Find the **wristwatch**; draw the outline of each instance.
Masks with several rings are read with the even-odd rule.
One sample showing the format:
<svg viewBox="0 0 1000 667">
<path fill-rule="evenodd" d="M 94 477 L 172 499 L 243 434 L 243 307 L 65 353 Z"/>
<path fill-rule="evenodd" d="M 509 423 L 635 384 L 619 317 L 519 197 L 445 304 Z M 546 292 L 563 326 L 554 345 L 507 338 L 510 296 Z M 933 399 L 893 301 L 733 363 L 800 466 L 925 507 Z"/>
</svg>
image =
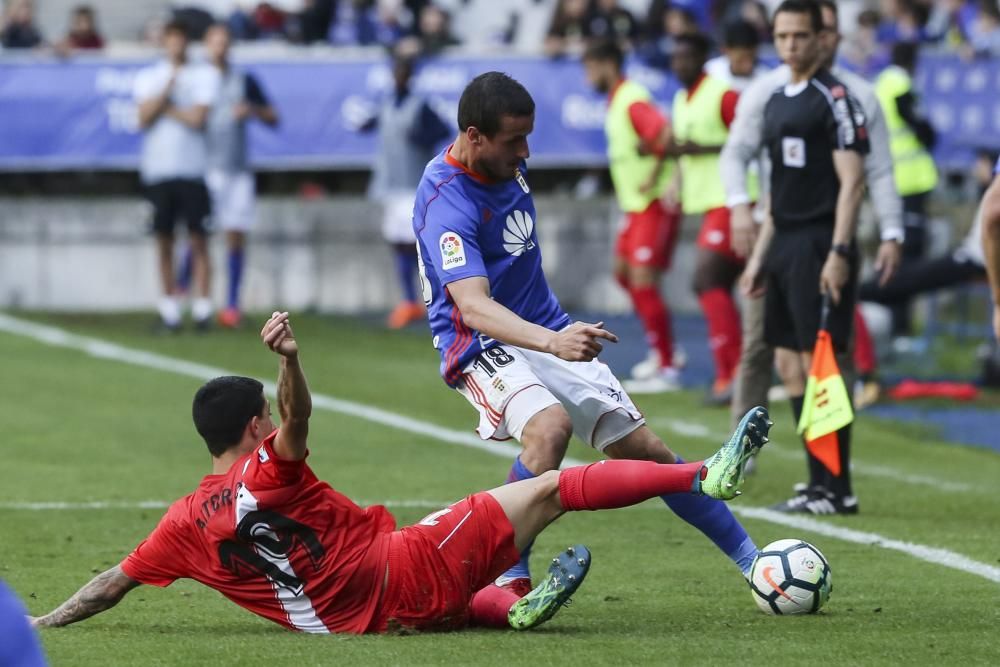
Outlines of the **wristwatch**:
<svg viewBox="0 0 1000 667">
<path fill-rule="evenodd" d="M 832 245 L 831 252 L 836 254 L 840 256 L 845 259 L 851 259 L 854 253 L 850 245 L 842 243 L 837 243 Z"/>
</svg>

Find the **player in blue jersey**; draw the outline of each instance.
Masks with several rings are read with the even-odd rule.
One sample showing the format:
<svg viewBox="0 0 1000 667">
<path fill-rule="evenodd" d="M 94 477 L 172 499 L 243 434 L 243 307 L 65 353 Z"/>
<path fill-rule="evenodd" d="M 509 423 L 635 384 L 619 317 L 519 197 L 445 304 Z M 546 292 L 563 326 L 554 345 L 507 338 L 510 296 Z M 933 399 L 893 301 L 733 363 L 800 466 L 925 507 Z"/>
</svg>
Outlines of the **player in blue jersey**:
<svg viewBox="0 0 1000 667">
<path fill-rule="evenodd" d="M 604 342 L 618 339 L 600 323 L 572 322 L 545 281 L 536 227 L 537 217 L 527 178 L 528 140 L 534 125 L 534 102 L 526 89 L 507 75 L 491 71 L 475 78 L 465 89 L 458 105 L 458 139 L 429 163 L 418 187 L 413 220 L 419 253 L 421 282 L 435 347 L 441 355 L 441 373 L 447 384 L 461 393 L 479 412 L 478 434 L 484 439 L 517 439 L 523 447 L 506 481 L 529 479 L 560 465 L 573 433 L 608 457 L 674 463 L 682 461 L 646 426 L 644 418 L 609 368 L 597 359 Z M 758 551 L 753 541 L 724 504 L 703 496 L 676 495 L 663 498 L 673 511 L 707 535 L 746 575 Z M 520 594 L 531 589 L 526 549 L 520 562 L 496 582 Z"/>
</svg>

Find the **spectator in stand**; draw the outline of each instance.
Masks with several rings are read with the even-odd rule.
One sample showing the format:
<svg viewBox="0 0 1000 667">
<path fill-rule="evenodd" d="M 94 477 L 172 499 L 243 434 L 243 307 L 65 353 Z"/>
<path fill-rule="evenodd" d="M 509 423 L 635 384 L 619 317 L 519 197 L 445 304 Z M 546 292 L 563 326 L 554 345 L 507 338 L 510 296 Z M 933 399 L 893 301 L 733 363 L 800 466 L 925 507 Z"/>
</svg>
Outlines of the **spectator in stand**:
<svg viewBox="0 0 1000 667">
<path fill-rule="evenodd" d="M 997 5 L 997 0 L 979 0 L 975 20 L 971 23 L 969 38 L 969 46 L 973 55 L 992 57 L 1000 56 L 1000 10 Z"/>
<path fill-rule="evenodd" d="M 888 65 L 888 57 L 885 50 L 878 42 L 878 27 L 882 19 L 876 10 L 866 10 L 859 13 L 855 30 L 845 35 L 844 43 L 841 49 L 841 57 L 854 69 L 863 75 L 870 76 Z"/>
<path fill-rule="evenodd" d="M 705 65 L 705 71 L 707 75 L 726 82 L 732 90 L 739 92 L 745 89 L 756 76 L 765 73 L 770 69 L 758 60 L 759 40 L 755 26 L 741 19 L 725 25 L 721 55 L 711 59 Z"/>
<path fill-rule="evenodd" d="M 891 44 L 899 42 L 916 42 L 925 41 L 927 37 L 924 27 L 928 18 L 928 9 L 914 0 L 882 0 L 881 4 L 884 21 L 878 28 L 877 37 L 879 42 L 885 44 Z"/>
<path fill-rule="evenodd" d="M 976 13 L 975 0 L 939 0 L 935 4 L 926 28 L 928 34 L 933 40 L 942 41 L 945 45 L 956 48 L 967 42 Z"/>
<path fill-rule="evenodd" d="M 334 21 L 329 27 L 329 41 L 336 45 L 356 45 L 367 46 L 372 45 L 393 46 L 405 33 L 398 16 L 403 8 L 398 0 L 349 0 L 338 4 Z"/>
<path fill-rule="evenodd" d="M 670 57 L 674 47 L 674 41 L 677 36 L 684 34 L 694 34 L 699 32 L 699 26 L 695 15 L 686 9 L 674 6 L 666 0 L 654 0 L 648 12 L 646 24 L 645 43 L 640 50 L 640 57 L 651 66 L 666 70 L 670 68 Z"/>
<path fill-rule="evenodd" d="M 457 45 L 461 42 L 451 34 L 451 18 L 449 13 L 437 5 L 427 4 L 420 10 L 418 22 L 418 30 L 424 55 L 434 55 L 449 47 Z"/>
<path fill-rule="evenodd" d="M 684 31 L 688 33 L 695 33 L 702 32 L 706 34 L 712 34 L 714 30 L 712 19 L 712 8 L 713 2 L 707 2 L 704 0 L 670 0 L 668 11 L 673 10 L 678 11 L 683 13 L 693 21 L 693 29 Z"/>
<path fill-rule="evenodd" d="M 329 30 L 335 14 L 336 6 L 335 0 L 306 0 L 301 11 L 290 16 L 285 23 L 285 30 L 290 40 L 297 43 L 309 44 L 327 41 Z"/>
<path fill-rule="evenodd" d="M 760 43 L 765 43 L 770 44 L 772 40 L 771 27 L 767 8 L 763 3 L 756 0 L 744 0 L 737 4 L 738 10 L 736 18 L 752 25 L 758 36 Z"/>
<path fill-rule="evenodd" d="M 593 14 L 591 0 L 559 0 L 554 13 L 545 41 L 544 48 L 547 55 L 554 57 L 582 53 L 587 41 L 592 37 L 592 22 Z"/>
<path fill-rule="evenodd" d="M 635 42 L 639 34 L 639 26 L 631 13 L 620 5 L 619 0 L 597 0 L 594 15 L 591 24 L 591 33 L 595 38 L 612 39 L 626 50 Z"/>
<path fill-rule="evenodd" d="M 70 30 L 58 46 L 59 50 L 66 52 L 73 50 L 98 50 L 104 48 L 104 40 L 97 29 L 94 9 L 88 5 L 81 5 L 73 8 L 71 16 Z"/>
<path fill-rule="evenodd" d="M 13 0 L 8 3 L 6 15 L 3 19 L 0 34 L 0 45 L 5 49 L 24 49 L 33 48 L 43 45 L 43 39 L 39 31 L 34 24 L 34 6 L 31 0 Z"/>
</svg>

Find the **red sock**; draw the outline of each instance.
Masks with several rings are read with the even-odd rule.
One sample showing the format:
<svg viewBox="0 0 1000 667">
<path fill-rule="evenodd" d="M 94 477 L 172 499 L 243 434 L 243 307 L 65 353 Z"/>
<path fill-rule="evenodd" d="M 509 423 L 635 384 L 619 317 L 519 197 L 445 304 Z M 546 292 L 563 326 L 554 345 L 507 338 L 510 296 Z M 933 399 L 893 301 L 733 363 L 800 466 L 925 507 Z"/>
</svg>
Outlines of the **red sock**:
<svg viewBox="0 0 1000 667">
<path fill-rule="evenodd" d="M 704 315 L 707 320 L 710 346 L 715 363 L 716 380 L 731 381 L 738 367 L 741 348 L 741 333 L 740 316 L 731 292 L 722 288 L 712 288 L 697 295 Z"/>
<path fill-rule="evenodd" d="M 854 359 L 856 370 L 862 376 L 873 374 L 877 367 L 877 362 L 874 344 L 864 319 L 861 314 L 860 308 L 855 308 L 854 315 L 855 340 Z"/>
<path fill-rule="evenodd" d="M 659 353 L 662 366 L 668 367 L 673 365 L 673 345 L 670 314 L 656 286 L 637 287 L 633 286 L 628 288 L 634 308 L 644 327 L 649 345 Z"/>
<path fill-rule="evenodd" d="M 474 595 L 470 603 L 469 612 L 470 625 L 481 627 L 502 628 L 509 628 L 507 612 L 520 598 L 510 590 L 499 587 L 494 584 L 490 584 L 479 591 Z"/>
<path fill-rule="evenodd" d="M 568 511 L 611 509 L 634 505 L 651 498 L 667 494 L 691 492 L 693 481 L 702 469 L 703 462 L 676 464 L 660 464 L 649 461 L 619 460 L 605 460 L 593 464 L 565 469 L 560 473 L 559 482 L 560 501 L 564 509 Z"/>
</svg>

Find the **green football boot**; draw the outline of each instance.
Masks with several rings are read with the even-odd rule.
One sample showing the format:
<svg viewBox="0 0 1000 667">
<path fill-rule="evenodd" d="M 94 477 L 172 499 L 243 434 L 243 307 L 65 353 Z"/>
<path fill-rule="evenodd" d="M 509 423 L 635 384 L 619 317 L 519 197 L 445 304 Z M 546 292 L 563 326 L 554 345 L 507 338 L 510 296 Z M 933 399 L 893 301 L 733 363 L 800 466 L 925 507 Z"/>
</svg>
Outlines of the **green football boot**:
<svg viewBox="0 0 1000 667">
<path fill-rule="evenodd" d="M 508 613 L 508 621 L 511 627 L 517 630 L 527 630 L 538 626 L 549 620 L 567 602 L 583 581 L 590 567 L 591 557 L 589 550 L 584 545 L 576 545 L 566 549 L 553 559 L 545 579 L 531 591 L 512 606 Z"/>
<path fill-rule="evenodd" d="M 728 500 L 740 495 L 744 479 L 745 464 L 768 440 L 769 429 L 774 424 L 769 420 L 767 410 L 762 407 L 756 407 L 749 410 L 740 422 L 731 438 L 713 455 L 705 461 L 701 475 L 695 480 L 692 490 L 717 499 Z"/>
</svg>

